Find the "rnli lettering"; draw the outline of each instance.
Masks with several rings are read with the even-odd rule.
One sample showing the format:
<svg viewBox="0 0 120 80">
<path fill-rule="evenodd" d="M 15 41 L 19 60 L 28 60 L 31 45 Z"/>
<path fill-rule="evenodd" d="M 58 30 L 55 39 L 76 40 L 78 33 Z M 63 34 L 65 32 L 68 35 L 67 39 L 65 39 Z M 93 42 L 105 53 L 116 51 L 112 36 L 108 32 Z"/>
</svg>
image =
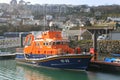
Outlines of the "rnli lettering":
<svg viewBox="0 0 120 80">
<path fill-rule="evenodd" d="M 70 62 L 69 59 L 61 59 L 60 62 L 65 63 L 69 63 Z"/>
</svg>

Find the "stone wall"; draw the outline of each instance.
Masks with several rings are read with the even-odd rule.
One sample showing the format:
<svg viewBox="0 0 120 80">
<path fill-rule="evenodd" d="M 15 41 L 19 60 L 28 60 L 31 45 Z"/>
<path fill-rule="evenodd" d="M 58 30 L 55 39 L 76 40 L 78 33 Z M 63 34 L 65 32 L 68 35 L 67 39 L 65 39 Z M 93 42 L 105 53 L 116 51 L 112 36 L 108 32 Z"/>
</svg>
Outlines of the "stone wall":
<svg viewBox="0 0 120 80">
<path fill-rule="evenodd" d="M 116 53 L 120 53 L 120 40 L 101 40 L 97 42 L 97 49 L 98 53 L 114 53 L 112 52 Z M 75 42 L 74 47 L 76 43 L 76 47 L 77 46 L 79 45 L 81 48 L 83 52 L 86 48 L 87 51 L 89 51 L 90 48 L 94 46 L 92 46 L 93 44 L 94 43 L 90 40 L 86 40 L 88 41 L 81 41 Z"/>
<path fill-rule="evenodd" d="M 98 45 L 98 52 L 105 53 L 120 53 L 120 40 L 106 40 L 102 41 L 99 41 L 97 45 Z"/>
</svg>

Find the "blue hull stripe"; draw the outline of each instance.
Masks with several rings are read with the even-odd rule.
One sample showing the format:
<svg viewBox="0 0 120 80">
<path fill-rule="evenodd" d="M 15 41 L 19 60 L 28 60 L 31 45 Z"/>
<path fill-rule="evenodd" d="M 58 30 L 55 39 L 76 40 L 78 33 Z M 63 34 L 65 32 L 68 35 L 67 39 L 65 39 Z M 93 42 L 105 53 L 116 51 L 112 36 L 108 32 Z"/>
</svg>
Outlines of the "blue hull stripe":
<svg viewBox="0 0 120 80">
<path fill-rule="evenodd" d="M 44 66 L 57 68 L 70 69 L 86 69 L 90 61 L 90 58 L 65 58 L 63 59 L 58 59 L 52 60 L 45 62 L 39 62 L 38 65 L 40 65 Z"/>
</svg>

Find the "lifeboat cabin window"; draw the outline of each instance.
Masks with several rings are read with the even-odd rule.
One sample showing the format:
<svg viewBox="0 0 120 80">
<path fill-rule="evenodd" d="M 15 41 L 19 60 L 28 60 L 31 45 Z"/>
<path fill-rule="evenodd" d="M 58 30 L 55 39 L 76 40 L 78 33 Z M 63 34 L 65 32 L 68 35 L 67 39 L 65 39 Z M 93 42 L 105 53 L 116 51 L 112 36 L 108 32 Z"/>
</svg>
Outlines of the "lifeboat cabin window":
<svg viewBox="0 0 120 80">
<path fill-rule="evenodd" d="M 49 45 L 52 45 L 52 42 L 49 42 Z"/>
<path fill-rule="evenodd" d="M 51 46 L 52 45 L 65 45 L 69 43 L 65 41 L 55 41 L 57 42 L 52 42 Z"/>
<path fill-rule="evenodd" d="M 45 43 L 42 44 L 45 45 Z"/>
<path fill-rule="evenodd" d="M 56 45 L 56 42 L 53 42 L 53 45 Z"/>
<path fill-rule="evenodd" d="M 60 42 L 56 42 L 56 45 L 60 45 L 62 43 Z"/>
<path fill-rule="evenodd" d="M 33 39 L 29 38 L 28 37 L 27 46 L 30 46 L 32 40 Z"/>
<path fill-rule="evenodd" d="M 48 46 L 48 43 L 46 41 L 46 46 Z"/>
<path fill-rule="evenodd" d="M 43 45 L 48 46 L 50 44 L 48 42 L 44 42 Z"/>
<path fill-rule="evenodd" d="M 40 46 L 40 43 L 38 42 L 36 42 L 36 46 Z"/>
<path fill-rule="evenodd" d="M 65 41 L 61 43 L 65 45 L 69 43 L 67 42 L 66 43 Z"/>
<path fill-rule="evenodd" d="M 52 43 L 54 44 L 52 45 L 60 45 L 64 43 L 61 41 L 57 41 Z"/>
</svg>

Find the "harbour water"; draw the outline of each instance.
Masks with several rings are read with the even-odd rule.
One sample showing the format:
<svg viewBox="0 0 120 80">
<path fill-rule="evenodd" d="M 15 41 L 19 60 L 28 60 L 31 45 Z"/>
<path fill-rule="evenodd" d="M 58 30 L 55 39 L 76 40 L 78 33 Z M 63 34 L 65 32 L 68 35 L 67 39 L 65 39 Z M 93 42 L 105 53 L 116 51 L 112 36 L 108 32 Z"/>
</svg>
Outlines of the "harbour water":
<svg viewBox="0 0 120 80">
<path fill-rule="evenodd" d="M 75 71 L 59 70 L 47 69 L 41 68 L 37 68 L 32 66 L 28 66 L 16 63 L 16 61 L 14 60 L 1 60 L 0 63 L 0 80 L 120 80 L 120 73 L 105 72 L 101 72 L 85 71 Z"/>
</svg>

